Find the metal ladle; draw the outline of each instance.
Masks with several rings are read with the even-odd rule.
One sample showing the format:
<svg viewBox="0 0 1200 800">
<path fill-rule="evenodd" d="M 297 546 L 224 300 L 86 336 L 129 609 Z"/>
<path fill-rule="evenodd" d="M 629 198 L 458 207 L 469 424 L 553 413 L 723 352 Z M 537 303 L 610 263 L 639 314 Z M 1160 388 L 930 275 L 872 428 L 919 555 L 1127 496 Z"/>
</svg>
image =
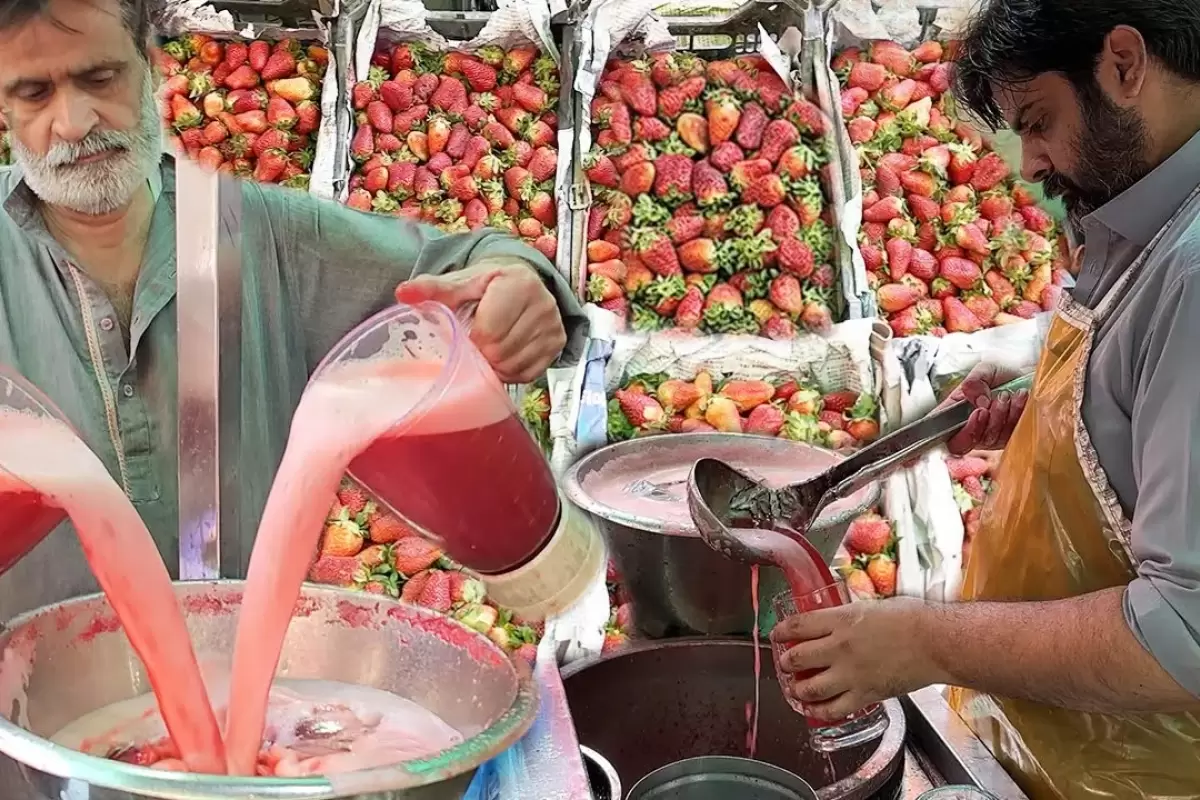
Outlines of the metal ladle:
<svg viewBox="0 0 1200 800">
<path fill-rule="evenodd" d="M 824 472 L 796 484 L 774 489 L 717 459 L 701 459 L 694 464 L 688 479 L 688 503 L 692 519 L 702 539 L 712 548 L 726 557 L 750 563 L 773 564 L 771 557 L 731 531 L 740 521 L 761 529 L 782 529 L 804 536 L 826 563 L 831 563 L 841 543 L 842 529 L 809 530 L 820 514 L 829 504 L 851 495 L 953 437 L 965 426 L 975 406 L 963 401 L 941 409 L 870 444 Z M 1032 387 L 1032 375 L 1013 380 L 995 391 L 1017 392 Z"/>
</svg>

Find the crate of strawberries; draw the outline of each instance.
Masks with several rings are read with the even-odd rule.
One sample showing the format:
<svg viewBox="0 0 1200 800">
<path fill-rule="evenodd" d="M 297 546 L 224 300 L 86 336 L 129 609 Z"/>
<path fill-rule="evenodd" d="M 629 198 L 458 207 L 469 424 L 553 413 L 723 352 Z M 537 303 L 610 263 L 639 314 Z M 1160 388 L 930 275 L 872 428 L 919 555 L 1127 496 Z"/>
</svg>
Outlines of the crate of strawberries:
<svg viewBox="0 0 1200 800">
<path fill-rule="evenodd" d="M 606 367 L 609 441 L 656 434 L 718 431 L 782 437 L 838 450 L 855 447 L 878 437 L 880 424 L 874 389 L 874 368 L 870 353 L 871 320 L 862 320 L 839 324 L 830 337 L 807 336 L 786 342 L 747 337 L 699 337 L 670 334 L 619 339 Z"/>
<path fill-rule="evenodd" d="M 1054 308 L 1067 274 L 1068 246 L 1063 232 L 1053 216 L 1038 203 L 1034 188 L 1016 179 L 1011 166 L 973 126 L 958 117 L 950 94 L 955 42 L 928 40 L 905 44 L 885 38 L 865 40 L 853 34 L 836 9 L 827 18 L 835 51 L 828 68 L 841 93 L 836 112 L 856 156 L 858 169 L 848 172 L 850 196 L 861 198 L 862 220 L 857 245 L 864 261 L 880 315 L 886 318 L 897 337 L 975 332 L 995 326 L 1015 324 Z"/>
<path fill-rule="evenodd" d="M 315 559 L 307 577 L 312 582 L 387 596 L 420 605 L 451 616 L 490 638 L 505 649 L 533 662 L 536 656 L 536 646 L 544 630 L 542 623 L 527 623 L 489 602 L 483 582 L 446 557 L 437 546 L 418 536 L 403 521 L 376 502 L 363 488 L 347 478 L 333 499 Z"/>
<path fill-rule="evenodd" d="M 182 31 L 159 42 L 151 51 L 153 64 L 161 79 L 162 112 L 174 150 L 212 170 L 331 196 L 336 132 L 336 73 L 331 68 L 327 29 L 310 27 L 283 28 L 248 25 L 237 27 L 227 13 L 218 16 L 210 7 L 177 6 L 168 16 L 167 30 Z"/>
<path fill-rule="evenodd" d="M 840 180 L 839 154 L 828 137 L 830 116 L 799 88 L 803 53 L 767 57 L 764 52 L 639 52 L 635 43 L 623 43 L 629 53 L 610 57 L 590 94 L 584 93 L 588 115 L 583 166 L 593 200 L 585 221 L 587 242 L 580 289 L 585 299 L 617 314 L 633 332 L 649 332 L 669 328 L 708 334 L 749 334 L 785 341 L 804 331 L 824 332 L 849 314 L 841 281 L 846 250 L 840 234 L 840 209 L 832 202 L 831 179 Z"/>
<path fill-rule="evenodd" d="M 541 44 L 494 35 L 504 18 L 499 11 L 474 41 L 457 44 L 448 42 L 424 24 L 382 24 L 369 13 L 357 37 L 359 63 L 355 65 L 349 97 L 352 117 L 351 172 L 344 202 L 357 209 L 418 219 L 455 233 L 489 226 L 521 237 L 554 262 L 558 258 L 558 107 L 561 85 L 556 54 Z M 503 15 L 529 14 L 527 7 L 508 7 Z"/>
</svg>

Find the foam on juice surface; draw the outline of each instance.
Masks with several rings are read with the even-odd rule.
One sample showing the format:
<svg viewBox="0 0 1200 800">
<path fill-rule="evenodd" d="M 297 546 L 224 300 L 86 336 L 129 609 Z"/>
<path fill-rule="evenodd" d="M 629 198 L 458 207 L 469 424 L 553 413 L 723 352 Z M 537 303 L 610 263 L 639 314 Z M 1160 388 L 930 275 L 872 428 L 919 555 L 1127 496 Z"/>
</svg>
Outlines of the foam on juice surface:
<svg viewBox="0 0 1200 800">
<path fill-rule="evenodd" d="M 260 766 L 268 762 L 274 777 L 302 777 L 326 775 L 384 766 L 401 761 L 427 757 L 463 742 L 463 735 L 430 711 L 409 700 L 383 690 L 331 681 L 281 679 L 272 684 L 268 700 L 264 738 L 256 757 Z M 166 730 L 153 695 L 145 695 L 102 708 L 73 722 L 51 737 L 55 743 L 101 757 L 125 748 L 136 747 L 163 740 Z M 169 758 L 149 762 L 148 766 L 171 767 Z"/>
<path fill-rule="evenodd" d="M 506 409 L 495 401 L 495 375 L 466 363 L 452 377 L 443 395 L 431 406 L 421 402 L 438 381 L 446 365 L 438 360 L 378 360 L 334 364 L 308 385 L 293 418 L 288 444 L 266 505 L 250 563 L 234 653 L 230 713 L 224 738 L 230 774 L 253 775 L 267 713 L 267 692 L 273 678 L 292 611 L 304 581 L 328 511 L 328 499 L 333 496 L 351 461 L 382 435 L 441 425 L 447 430 L 474 427 L 503 418 Z"/>
<path fill-rule="evenodd" d="M 144 664 L 154 693 L 162 700 L 165 720 L 188 768 L 196 772 L 223 773 L 225 764 L 222 740 L 167 571 L 152 538 L 139 515 L 97 456 L 64 424 L 55 419 L 0 407 L 0 471 L 9 473 L 9 484 L 27 484 L 67 513 L 74 525 L 89 565 L 117 615 L 132 646 Z"/>
</svg>

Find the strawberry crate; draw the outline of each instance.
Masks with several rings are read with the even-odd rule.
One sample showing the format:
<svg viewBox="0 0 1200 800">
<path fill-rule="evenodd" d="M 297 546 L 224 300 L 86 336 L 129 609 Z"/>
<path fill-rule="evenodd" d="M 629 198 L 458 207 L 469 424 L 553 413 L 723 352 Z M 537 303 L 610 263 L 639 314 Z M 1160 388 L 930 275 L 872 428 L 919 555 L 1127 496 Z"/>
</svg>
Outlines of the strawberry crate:
<svg viewBox="0 0 1200 800">
<path fill-rule="evenodd" d="M 1009 161 L 997 151 L 996 142 L 959 117 L 948 91 L 954 44 L 936 23 L 942 12 L 931 7 L 896 16 L 855 14 L 836 6 L 822 18 L 832 56 L 824 77 L 840 95 L 834 109 L 848 169 L 845 178 L 852 209 L 862 211 L 855 256 L 863 261 L 877 314 L 887 319 L 896 337 L 974 332 L 1000 325 L 1015 325 L 1052 308 L 1069 276 L 1067 266 L 1068 242 L 1055 218 L 1038 204 L 1037 189 L 1015 179 Z"/>
<path fill-rule="evenodd" d="M 614 37 L 604 25 L 592 24 L 592 86 L 580 80 L 585 122 L 579 134 L 587 243 L 576 266 L 576 285 L 583 298 L 617 313 L 636 333 L 675 327 L 694 332 L 750 334 L 788 340 L 804 329 L 825 332 L 834 321 L 860 316 L 852 286 L 845 283 L 850 259 L 841 231 L 841 177 L 840 155 L 824 136 L 831 126 L 815 95 L 807 47 L 803 47 L 804 9 L 787 2 L 751 2 L 717 18 L 672 17 L 665 20 L 666 42 Z M 766 28 L 786 34 L 783 49 Z M 616 53 L 602 68 L 596 54 Z M 657 44 L 675 46 L 672 52 L 658 51 Z"/>
<path fill-rule="evenodd" d="M 195 5 L 167 4 L 157 27 L 165 33 L 153 50 L 154 67 L 162 79 L 163 114 L 174 149 L 215 170 L 331 196 L 336 146 L 337 77 L 330 50 L 330 29 L 315 22 L 312 9 L 299 4 L 248 4 L 234 4 L 230 8 L 216 4 Z"/>
<path fill-rule="evenodd" d="M 543 25 L 536 43 L 525 33 L 533 24 L 532 7 L 511 7 L 493 14 L 470 12 L 429 12 L 405 0 L 381 3 L 376 0 L 343 21 L 344 37 L 353 42 L 354 56 L 347 68 L 345 109 L 350 121 L 346 164 L 350 173 L 340 199 L 356 208 L 422 220 L 454 232 L 489 226 L 518 235 L 560 264 L 559 251 L 569 249 L 569 217 L 559 197 L 564 190 L 570 159 L 559 159 L 561 88 L 558 61 L 564 30 Z"/>
</svg>

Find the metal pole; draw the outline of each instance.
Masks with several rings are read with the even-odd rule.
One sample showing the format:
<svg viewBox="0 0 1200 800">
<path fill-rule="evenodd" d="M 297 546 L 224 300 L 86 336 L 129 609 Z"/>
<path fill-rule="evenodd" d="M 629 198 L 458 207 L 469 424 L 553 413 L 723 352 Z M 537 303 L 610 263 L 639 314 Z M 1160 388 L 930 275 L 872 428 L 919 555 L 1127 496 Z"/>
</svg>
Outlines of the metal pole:
<svg viewBox="0 0 1200 800">
<path fill-rule="evenodd" d="M 237 541 L 236 445 L 240 427 L 240 338 L 241 332 L 240 189 L 232 179 L 219 177 L 182 158 L 177 161 L 177 267 L 179 504 L 180 580 L 212 580 L 221 577 L 222 522 L 232 528 L 224 538 Z"/>
</svg>

